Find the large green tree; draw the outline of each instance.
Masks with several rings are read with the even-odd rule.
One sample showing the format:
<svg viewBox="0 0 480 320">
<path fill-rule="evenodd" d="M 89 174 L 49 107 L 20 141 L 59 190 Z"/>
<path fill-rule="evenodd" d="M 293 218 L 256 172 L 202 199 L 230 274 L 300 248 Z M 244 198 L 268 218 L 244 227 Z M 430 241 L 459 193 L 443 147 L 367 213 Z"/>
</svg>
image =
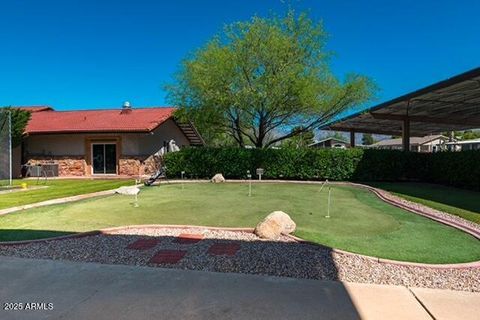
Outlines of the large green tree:
<svg viewBox="0 0 480 320">
<path fill-rule="evenodd" d="M 180 107 L 177 116 L 192 119 L 201 132 L 210 137 L 222 133 L 228 133 L 239 146 L 249 144 L 259 148 L 268 147 L 278 142 L 320 127 L 347 109 L 367 101 L 372 97 L 375 87 L 369 78 L 356 74 L 348 74 L 342 82 L 329 70 L 329 59 L 332 53 L 325 50 L 326 36 L 322 23 L 313 21 L 305 14 L 296 15 L 292 10 L 284 16 L 267 18 L 255 17 L 246 22 L 237 22 L 226 27 L 223 33 L 215 37 L 183 62 L 174 83 L 167 86 L 169 101 Z M 291 130 L 299 126 L 302 130 Z"/>
<path fill-rule="evenodd" d="M 8 114 L 11 113 L 11 118 L 12 130 L 11 128 L 12 136 L 12 147 L 14 148 L 20 145 L 21 143 L 24 132 L 30 118 L 30 112 L 16 108 L 6 107 L 0 109 L 0 131 L 4 130 L 4 131 L 8 130 Z"/>
</svg>

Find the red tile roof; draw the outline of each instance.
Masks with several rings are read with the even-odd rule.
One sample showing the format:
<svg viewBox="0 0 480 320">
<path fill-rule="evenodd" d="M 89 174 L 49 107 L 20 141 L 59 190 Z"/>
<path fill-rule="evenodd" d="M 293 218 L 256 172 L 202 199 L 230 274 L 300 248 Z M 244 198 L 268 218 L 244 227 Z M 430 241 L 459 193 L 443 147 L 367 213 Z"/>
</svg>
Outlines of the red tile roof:
<svg viewBox="0 0 480 320">
<path fill-rule="evenodd" d="M 122 112 L 122 109 L 97 110 L 69 111 L 55 111 L 51 108 L 41 112 L 32 112 L 31 118 L 26 128 L 26 134 L 59 133 L 105 132 L 150 132 L 172 117 L 175 108 L 167 107 L 157 107 L 153 108 L 132 108 L 131 110 Z"/>
<path fill-rule="evenodd" d="M 49 106 L 37 105 L 39 106 L 15 106 L 14 108 L 23 110 L 33 112 L 37 112 L 44 111 L 53 110 L 53 108 Z"/>
</svg>

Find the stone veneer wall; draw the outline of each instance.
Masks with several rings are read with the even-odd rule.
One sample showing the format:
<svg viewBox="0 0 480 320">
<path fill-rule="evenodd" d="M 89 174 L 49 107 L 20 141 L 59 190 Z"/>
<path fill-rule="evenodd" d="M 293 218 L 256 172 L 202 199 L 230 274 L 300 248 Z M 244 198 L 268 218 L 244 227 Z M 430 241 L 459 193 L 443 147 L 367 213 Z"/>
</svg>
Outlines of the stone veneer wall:
<svg viewBox="0 0 480 320">
<path fill-rule="evenodd" d="M 52 162 L 59 165 L 59 176 L 83 176 L 87 175 L 86 170 L 87 167 L 85 158 L 82 156 L 35 156 L 32 155 L 27 157 L 29 165 L 46 164 L 51 164 Z M 160 160 L 158 157 L 150 156 L 121 156 L 119 159 L 119 175 L 129 176 L 150 175 L 156 171 L 160 164 Z"/>
<path fill-rule="evenodd" d="M 137 176 L 140 175 L 151 175 L 156 171 L 160 164 L 160 158 L 153 156 L 121 156 L 119 160 L 119 175 Z"/>
<path fill-rule="evenodd" d="M 86 159 L 82 156 L 53 156 L 49 157 L 41 156 L 27 156 L 28 161 L 27 161 L 30 165 L 45 164 L 51 164 L 52 162 L 59 165 L 59 176 L 82 176 L 86 175 Z"/>
</svg>

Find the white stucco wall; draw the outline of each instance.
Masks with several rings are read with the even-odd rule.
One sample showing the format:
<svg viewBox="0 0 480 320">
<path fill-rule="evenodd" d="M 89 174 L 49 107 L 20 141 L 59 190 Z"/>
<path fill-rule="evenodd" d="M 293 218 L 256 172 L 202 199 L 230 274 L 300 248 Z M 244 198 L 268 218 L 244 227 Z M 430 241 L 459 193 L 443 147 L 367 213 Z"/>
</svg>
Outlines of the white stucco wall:
<svg viewBox="0 0 480 320">
<path fill-rule="evenodd" d="M 150 155 L 158 151 L 163 145 L 163 141 L 175 140 L 178 146 L 188 146 L 189 142 L 181 131 L 172 120 L 168 120 L 150 134 L 142 133 L 129 133 L 117 134 L 113 133 L 105 134 L 62 134 L 34 135 L 27 137 L 25 143 L 26 152 L 31 155 L 56 156 L 81 156 L 85 155 L 85 139 L 91 137 L 121 137 L 122 145 L 122 155 L 131 156 L 144 155 Z"/>
<path fill-rule="evenodd" d="M 79 134 L 58 134 L 53 135 L 35 135 L 27 137 L 24 145 L 27 153 L 29 154 L 49 156 L 47 155 L 60 156 L 66 155 L 77 156 L 85 155 L 85 137 L 89 135 Z"/>
<path fill-rule="evenodd" d="M 440 139 L 436 139 L 421 145 L 420 147 L 420 151 L 423 152 L 433 152 L 434 147 L 438 150 L 436 150 L 437 152 L 441 145 L 448 141 L 448 139 L 444 138 L 438 138 Z"/>
<path fill-rule="evenodd" d="M 188 146 L 189 142 L 186 138 L 183 133 L 172 120 L 169 120 L 163 124 L 151 133 L 147 134 L 144 133 L 140 134 L 128 134 L 122 135 L 122 155 L 150 155 L 155 153 L 163 146 L 163 142 L 173 139 L 180 148 L 183 146 Z"/>
</svg>

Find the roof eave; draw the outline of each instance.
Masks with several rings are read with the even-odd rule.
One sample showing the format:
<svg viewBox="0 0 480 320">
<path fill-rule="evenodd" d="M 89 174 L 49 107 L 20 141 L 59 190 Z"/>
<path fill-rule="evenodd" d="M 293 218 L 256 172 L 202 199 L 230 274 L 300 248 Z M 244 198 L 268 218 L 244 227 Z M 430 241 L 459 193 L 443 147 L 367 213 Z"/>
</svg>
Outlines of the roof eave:
<svg viewBox="0 0 480 320">
<path fill-rule="evenodd" d="M 148 133 L 152 131 L 152 130 L 147 129 L 143 130 L 144 129 L 140 130 L 73 130 L 51 131 L 28 131 L 24 134 L 28 136 L 33 135 L 54 134 L 87 134 L 108 133 Z"/>
<path fill-rule="evenodd" d="M 406 101 L 411 100 L 417 97 L 435 90 L 437 90 L 453 85 L 459 82 L 470 80 L 471 78 L 480 77 L 480 67 L 475 68 L 460 74 L 435 83 L 393 99 L 387 101 L 366 109 L 360 111 L 339 119 L 329 122 L 319 128 L 324 130 L 326 129 L 335 130 L 332 126 L 336 124 L 359 116 L 363 114 L 368 114 L 372 112 L 389 106 L 398 103 Z"/>
</svg>

